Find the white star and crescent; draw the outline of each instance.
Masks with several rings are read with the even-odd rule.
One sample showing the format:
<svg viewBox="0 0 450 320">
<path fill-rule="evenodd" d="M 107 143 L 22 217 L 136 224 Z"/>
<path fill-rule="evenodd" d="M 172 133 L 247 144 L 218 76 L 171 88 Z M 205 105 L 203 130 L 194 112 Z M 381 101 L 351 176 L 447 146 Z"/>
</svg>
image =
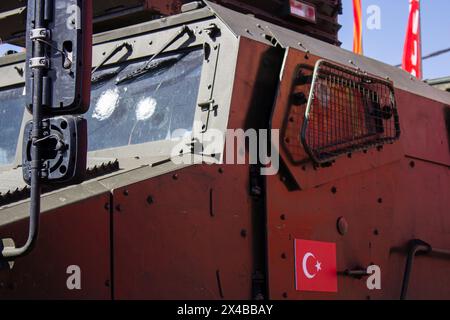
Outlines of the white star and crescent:
<svg viewBox="0 0 450 320">
<path fill-rule="evenodd" d="M 312 279 L 316 276 L 318 272 L 322 270 L 322 265 L 311 252 L 308 252 L 304 255 L 302 263 L 303 271 L 305 275 L 308 279 Z M 313 274 L 308 271 L 307 265 L 309 258 L 313 257 L 316 261 L 315 267 L 316 269 L 316 273 Z"/>
</svg>

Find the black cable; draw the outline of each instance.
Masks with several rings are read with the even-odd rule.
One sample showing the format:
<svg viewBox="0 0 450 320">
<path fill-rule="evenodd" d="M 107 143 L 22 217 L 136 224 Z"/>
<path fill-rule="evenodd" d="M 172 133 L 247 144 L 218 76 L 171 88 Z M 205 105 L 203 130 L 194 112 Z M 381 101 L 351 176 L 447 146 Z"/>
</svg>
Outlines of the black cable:
<svg viewBox="0 0 450 320">
<path fill-rule="evenodd" d="M 442 55 L 446 53 L 450 52 L 450 48 L 448 48 L 446 49 L 440 50 L 429 54 L 423 57 L 422 56 L 422 60 L 425 60 Z M 400 67 L 403 65 L 401 64 L 397 64 L 399 65 L 395 65 L 395 67 Z"/>
</svg>

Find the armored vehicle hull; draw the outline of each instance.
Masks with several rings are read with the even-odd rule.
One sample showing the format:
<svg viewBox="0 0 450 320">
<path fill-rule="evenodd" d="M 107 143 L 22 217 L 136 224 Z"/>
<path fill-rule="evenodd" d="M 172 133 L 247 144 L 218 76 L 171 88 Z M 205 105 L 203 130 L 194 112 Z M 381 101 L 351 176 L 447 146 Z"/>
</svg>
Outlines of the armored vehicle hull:
<svg viewBox="0 0 450 320">
<path fill-rule="evenodd" d="M 411 77 L 403 71 L 264 20 L 208 2 L 206 7 L 164 18 L 97 34 L 94 38 L 94 66 L 102 65 L 93 75 L 91 109 L 86 115 L 89 128 L 88 178 L 84 183 L 45 190 L 42 200 L 41 232 L 33 253 L 10 264 L 5 263 L 0 271 L 0 299 L 299 299 L 450 299 L 450 214 L 450 156 L 449 125 L 450 95 Z M 19 243 L 27 239 L 28 188 L 22 180 L 20 167 L 22 148 L 18 138 L 29 115 L 23 111 L 23 53 L 0 59 L 0 97 L 9 115 L 0 119 L 1 129 L 8 134 L 8 144 L 0 144 L 0 234 Z M 335 243 L 337 288 L 331 292 L 304 291 L 295 284 L 298 273 L 294 244 L 296 239 Z M 259 174 L 269 163 L 247 161 L 243 164 L 226 164 L 227 154 L 250 154 L 248 145 L 230 145 L 226 132 L 251 129 L 270 133 L 272 155 L 279 154 L 279 170 L 267 175 Z M 374 264 L 381 269 L 382 288 L 372 290 L 366 286 L 366 268 Z M 132 73 L 179 33 L 179 37 L 170 43 L 148 71 L 136 77 Z M 361 97 L 382 108 L 383 118 L 359 111 L 367 106 Z M 203 141 L 191 140 L 191 133 L 198 131 Z M 208 134 L 224 134 L 214 144 Z M 107 62 L 102 60 L 117 47 L 121 47 Z M 412 259 L 418 251 L 425 253 Z"/>
</svg>

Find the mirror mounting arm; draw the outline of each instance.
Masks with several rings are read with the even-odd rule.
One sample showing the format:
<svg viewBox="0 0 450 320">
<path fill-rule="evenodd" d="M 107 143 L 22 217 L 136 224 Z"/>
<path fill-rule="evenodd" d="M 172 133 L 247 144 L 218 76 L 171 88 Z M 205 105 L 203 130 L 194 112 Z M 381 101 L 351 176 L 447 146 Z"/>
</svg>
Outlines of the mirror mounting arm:
<svg viewBox="0 0 450 320">
<path fill-rule="evenodd" d="M 31 177 L 30 211 L 29 230 L 28 238 L 24 246 L 18 248 L 12 247 L 4 247 L 1 253 L 2 258 L 9 261 L 25 256 L 32 250 L 38 236 L 39 229 L 39 225 L 41 186 L 41 172 L 42 168 L 41 153 L 41 149 L 38 142 L 42 137 L 42 122 L 43 118 L 42 109 L 43 78 L 46 74 L 49 64 L 46 55 L 46 45 L 40 41 L 41 37 L 35 32 L 37 29 L 42 36 L 48 36 L 44 18 L 45 0 L 36 0 L 34 30 L 29 35 L 33 44 L 33 53 L 30 62 L 30 68 L 32 69 L 33 85 L 33 126 L 31 136 L 35 148 L 32 148 Z"/>
</svg>

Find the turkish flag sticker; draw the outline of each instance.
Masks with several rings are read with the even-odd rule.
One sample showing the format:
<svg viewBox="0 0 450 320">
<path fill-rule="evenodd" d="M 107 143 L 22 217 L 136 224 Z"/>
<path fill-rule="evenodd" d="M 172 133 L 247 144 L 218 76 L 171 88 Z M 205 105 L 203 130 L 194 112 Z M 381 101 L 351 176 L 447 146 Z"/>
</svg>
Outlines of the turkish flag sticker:
<svg viewBox="0 0 450 320">
<path fill-rule="evenodd" d="M 301 291 L 333 292 L 337 292 L 337 278 L 336 255 L 336 244 L 334 243 L 303 240 L 295 239 L 295 256 L 296 290 Z"/>
</svg>

